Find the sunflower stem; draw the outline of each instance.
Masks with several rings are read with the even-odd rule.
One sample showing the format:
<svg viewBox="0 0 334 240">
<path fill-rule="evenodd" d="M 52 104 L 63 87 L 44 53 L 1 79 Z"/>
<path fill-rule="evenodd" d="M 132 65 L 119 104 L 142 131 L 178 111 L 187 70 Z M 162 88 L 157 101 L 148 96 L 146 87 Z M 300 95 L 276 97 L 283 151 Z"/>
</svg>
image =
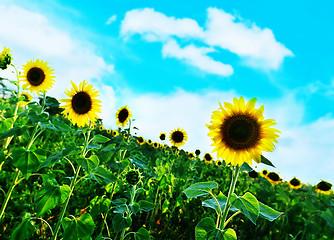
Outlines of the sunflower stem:
<svg viewBox="0 0 334 240">
<path fill-rule="evenodd" d="M 19 169 L 16 168 L 15 171 L 16 171 L 14 179 L 12 182 L 10 187 L 3 202 L 0 212 L 0 220 L 2 220 L 5 210 L 9 201 L 11 195 L 13 191 L 13 190 L 17 184 L 17 181 L 19 177 L 20 172 Z"/>
<path fill-rule="evenodd" d="M 240 171 L 240 167 L 238 165 L 234 167 L 232 174 L 231 184 L 229 190 L 225 206 L 223 211 L 223 215 L 219 224 L 218 228 L 220 229 L 222 225 L 222 229 L 220 230 L 223 230 L 225 226 L 225 222 L 230 208 L 232 204 L 231 204 L 230 200 L 231 196 L 234 192 L 238 176 Z"/>
</svg>

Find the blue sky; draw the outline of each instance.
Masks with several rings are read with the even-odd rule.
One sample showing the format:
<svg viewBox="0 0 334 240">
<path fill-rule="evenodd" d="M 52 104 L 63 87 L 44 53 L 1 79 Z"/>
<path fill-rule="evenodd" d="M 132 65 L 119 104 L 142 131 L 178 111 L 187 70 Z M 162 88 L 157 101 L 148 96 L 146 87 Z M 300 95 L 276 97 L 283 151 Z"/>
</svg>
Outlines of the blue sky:
<svg viewBox="0 0 334 240">
<path fill-rule="evenodd" d="M 211 113 L 219 107 L 218 102 L 232 101 L 233 97 L 243 96 L 247 101 L 256 96 L 258 100 L 257 108 L 264 104 L 266 118 L 276 118 L 278 129 L 282 132 L 276 151 L 264 154 L 277 166 L 276 170 L 286 181 L 295 176 L 306 182 L 315 184 L 321 180 L 334 181 L 334 144 L 332 138 L 334 134 L 334 71 L 332 58 L 334 54 L 334 34 L 332 30 L 334 19 L 332 12 L 334 4 L 328 0 L 319 2 L 309 1 L 181 1 L 100 1 L 96 3 L 89 1 L 62 1 L 0 0 L 0 20 L 3 24 L 0 30 L 0 48 L 6 46 L 13 50 L 14 63 L 19 67 L 34 57 L 46 60 L 54 68 L 57 81 L 49 94 L 58 98 L 64 97 L 64 88 L 70 88 L 70 79 L 77 83 L 86 80 L 93 84 L 100 92 L 100 98 L 103 102 L 102 118 L 106 127 L 116 128 L 114 115 L 119 107 L 127 105 L 136 119 L 135 124 L 139 129 L 137 134 L 157 141 L 161 131 L 168 132 L 180 126 L 189 134 L 189 139 L 183 148 L 192 152 L 198 148 L 203 152 L 212 150 L 205 125 L 210 122 Z"/>
</svg>

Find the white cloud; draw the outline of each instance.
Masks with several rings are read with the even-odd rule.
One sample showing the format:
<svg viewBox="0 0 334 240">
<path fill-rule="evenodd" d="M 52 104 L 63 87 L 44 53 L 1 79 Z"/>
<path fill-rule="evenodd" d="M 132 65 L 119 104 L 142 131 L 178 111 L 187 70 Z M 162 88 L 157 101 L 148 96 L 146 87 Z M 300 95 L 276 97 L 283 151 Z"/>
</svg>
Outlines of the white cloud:
<svg viewBox="0 0 334 240">
<path fill-rule="evenodd" d="M 187 46 L 183 48 L 180 47 L 175 40 L 171 40 L 164 44 L 162 51 L 163 57 L 171 57 L 183 60 L 188 64 L 192 66 L 196 67 L 208 73 L 215 74 L 223 76 L 229 76 L 233 74 L 233 68 L 229 65 L 223 64 L 222 62 L 216 61 L 206 55 L 208 53 L 216 51 L 212 48 L 200 47 L 196 47 L 192 44 Z"/>
<path fill-rule="evenodd" d="M 282 44 L 277 42 L 271 29 L 266 28 L 262 29 L 253 22 L 250 27 L 245 23 L 237 21 L 236 17 L 219 9 L 213 8 L 208 8 L 208 20 L 206 26 L 204 41 L 212 46 L 218 46 L 224 49 L 226 49 L 236 54 L 245 59 L 248 64 L 256 67 L 273 69 L 277 69 L 283 61 L 285 57 L 293 55 L 291 51 Z"/>
<path fill-rule="evenodd" d="M 47 17 L 37 12 L 29 11 L 17 6 L 0 5 L 0 22 L 5 22 L 6 24 L 0 28 L 0 47 L 7 46 L 12 50 L 13 62 L 19 68 L 29 60 L 38 58 L 47 61 L 50 67 L 54 69 L 56 80 L 53 88 L 47 94 L 57 97 L 64 97 L 64 90 L 71 87 L 70 81 L 72 80 L 76 83 L 86 80 L 90 82 L 94 79 L 99 80 L 105 73 L 114 73 L 114 66 L 105 62 L 103 58 L 94 53 L 95 46 L 91 43 L 84 40 L 79 36 L 73 37 L 63 29 L 57 28 L 55 22 L 50 22 Z"/>
<path fill-rule="evenodd" d="M 153 9 L 149 8 L 143 9 L 135 9 L 127 12 L 122 22 L 121 29 L 121 34 L 125 36 L 138 33 L 151 40 L 164 40 L 169 39 L 170 36 L 177 36 L 181 38 L 201 38 L 203 33 L 201 28 L 195 20 L 187 18 L 182 18 L 178 19 L 174 17 L 167 17 L 164 13 L 157 12 Z"/>
<path fill-rule="evenodd" d="M 113 15 L 107 20 L 106 24 L 109 25 L 114 22 L 116 21 L 117 15 Z"/>
</svg>

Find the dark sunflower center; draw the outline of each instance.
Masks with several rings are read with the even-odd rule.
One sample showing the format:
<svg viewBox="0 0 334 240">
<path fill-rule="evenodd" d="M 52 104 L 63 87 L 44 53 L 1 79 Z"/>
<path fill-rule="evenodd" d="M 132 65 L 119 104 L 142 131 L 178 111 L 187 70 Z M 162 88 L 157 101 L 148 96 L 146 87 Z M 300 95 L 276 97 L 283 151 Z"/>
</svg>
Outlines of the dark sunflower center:
<svg viewBox="0 0 334 240">
<path fill-rule="evenodd" d="M 280 180 L 279 175 L 273 172 L 271 172 L 268 174 L 268 178 L 272 180 L 273 181 L 279 181 Z"/>
<path fill-rule="evenodd" d="M 197 156 L 201 154 L 199 153 L 201 153 L 199 149 L 198 148 L 195 152 L 195 153 Z"/>
<path fill-rule="evenodd" d="M 119 112 L 118 117 L 119 122 L 123 123 L 124 122 L 125 122 L 129 115 L 129 114 L 128 110 L 124 108 L 125 109 L 123 109 Z"/>
<path fill-rule="evenodd" d="M 183 141 L 184 137 L 183 133 L 180 131 L 176 131 L 172 133 L 172 140 L 177 143 L 181 143 Z"/>
<path fill-rule="evenodd" d="M 262 173 L 265 175 L 267 175 L 268 171 L 267 170 L 263 170 Z"/>
<path fill-rule="evenodd" d="M 42 69 L 35 67 L 34 67 L 30 69 L 27 74 L 27 79 L 31 85 L 35 86 L 39 86 L 40 85 L 44 82 L 45 78 L 45 75 Z"/>
<path fill-rule="evenodd" d="M 85 92 L 78 92 L 77 95 L 76 93 L 72 99 L 72 107 L 74 111 L 78 114 L 85 114 L 89 112 L 92 108 L 92 102 L 90 96 Z"/>
<path fill-rule="evenodd" d="M 258 173 L 256 171 L 252 170 L 253 171 L 249 171 L 248 173 L 251 178 L 257 178 L 258 177 Z"/>
<path fill-rule="evenodd" d="M 206 154 L 205 153 L 204 158 L 206 161 L 211 161 L 212 159 L 211 155 L 210 154 Z"/>
<path fill-rule="evenodd" d="M 227 119 L 226 120 L 221 127 L 221 133 L 223 138 L 222 141 L 224 141 L 227 146 L 233 149 L 237 150 L 241 150 L 250 148 L 256 145 L 260 138 L 260 127 L 256 119 L 247 115 L 239 115 L 234 115 Z"/>
<path fill-rule="evenodd" d="M 160 137 L 160 138 L 162 141 L 165 140 L 166 136 L 165 134 L 161 134 Z"/>
<path fill-rule="evenodd" d="M 144 140 L 142 137 L 139 137 L 138 140 L 141 144 Z"/>
<path fill-rule="evenodd" d="M 331 189 L 332 185 L 332 184 L 329 183 L 324 181 L 321 181 L 321 182 L 317 184 L 317 189 L 324 191 L 329 191 Z"/>
<path fill-rule="evenodd" d="M 216 163 L 220 166 L 223 164 L 221 163 L 223 162 L 219 161 Z"/>
<path fill-rule="evenodd" d="M 290 181 L 290 182 L 291 185 L 295 186 L 299 186 L 300 185 L 300 181 L 298 179 L 294 178 Z"/>
</svg>

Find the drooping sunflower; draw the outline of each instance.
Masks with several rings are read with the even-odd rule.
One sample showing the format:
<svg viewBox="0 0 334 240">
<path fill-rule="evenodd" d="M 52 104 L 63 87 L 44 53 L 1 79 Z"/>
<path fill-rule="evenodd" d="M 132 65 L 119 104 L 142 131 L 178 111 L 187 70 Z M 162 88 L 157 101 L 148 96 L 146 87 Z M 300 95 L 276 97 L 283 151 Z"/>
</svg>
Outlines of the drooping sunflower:
<svg viewBox="0 0 334 240">
<path fill-rule="evenodd" d="M 290 188 L 297 189 L 301 188 L 302 186 L 301 181 L 295 177 L 289 181 L 289 184 Z"/>
<path fill-rule="evenodd" d="M 8 65 L 12 64 L 11 63 L 12 58 L 10 54 L 10 49 L 5 47 L 4 46 L 4 50 L 0 53 L 0 69 L 5 70 L 7 69 Z"/>
<path fill-rule="evenodd" d="M 127 106 L 123 106 L 125 107 L 122 107 L 117 111 L 116 116 L 116 121 L 117 125 L 124 127 L 128 122 L 130 118 L 132 115 Z"/>
<path fill-rule="evenodd" d="M 264 120 L 263 113 L 264 108 L 262 105 L 259 109 L 255 109 L 256 98 L 251 99 L 246 105 L 242 96 L 240 99 L 234 98 L 233 104 L 226 102 L 224 104 L 224 108 L 220 103 L 220 108 L 218 111 L 214 111 L 211 118 L 211 125 L 206 124 L 210 131 L 207 135 L 212 138 L 213 142 L 212 146 L 215 146 L 213 152 L 217 151 L 217 156 L 220 158 L 225 159 L 226 164 L 231 163 L 232 166 L 240 166 L 245 162 L 251 164 L 253 158 L 257 164 L 261 162 L 262 151 L 272 151 L 275 147 L 273 142 L 277 143 L 277 139 L 279 131 L 270 127 L 276 124 L 273 119 L 268 119 Z"/>
<path fill-rule="evenodd" d="M 22 97 L 23 95 L 24 99 L 23 101 L 19 101 L 18 103 L 19 107 L 22 107 L 26 105 L 30 102 L 31 102 L 31 101 L 33 97 L 29 94 L 25 92 L 21 93 L 21 95 Z"/>
<path fill-rule="evenodd" d="M 205 162 L 206 163 L 210 163 L 213 159 L 210 153 L 205 153 L 203 157 L 203 158 Z"/>
<path fill-rule="evenodd" d="M 258 173 L 254 170 L 248 172 L 249 177 L 253 178 L 257 178 L 258 177 Z"/>
<path fill-rule="evenodd" d="M 159 135 L 160 140 L 164 141 L 166 138 L 166 133 L 160 133 L 160 137 Z"/>
<path fill-rule="evenodd" d="M 267 178 L 271 183 L 276 184 L 280 183 L 281 181 L 280 177 L 277 173 L 273 172 L 271 172 L 267 174 Z"/>
<path fill-rule="evenodd" d="M 34 91 L 38 93 L 40 91 L 45 92 L 52 87 L 54 80 L 55 76 L 54 78 L 53 72 L 54 70 L 49 67 L 47 62 L 45 62 L 42 60 L 36 59 L 38 60 L 32 60 L 27 62 L 27 64 L 23 66 L 23 72 L 21 76 L 20 74 L 20 78 L 24 83 L 23 88 L 29 88 L 30 92 L 34 92 Z"/>
<path fill-rule="evenodd" d="M 139 138 L 138 136 L 137 142 L 140 144 L 138 145 L 143 145 L 145 142 L 144 138 L 141 136 Z"/>
<path fill-rule="evenodd" d="M 327 181 L 322 180 L 322 181 L 317 184 L 316 187 L 316 192 L 327 195 L 329 195 L 334 192 L 333 191 L 331 188 L 332 188 L 332 184 L 327 182 Z"/>
<path fill-rule="evenodd" d="M 59 100 L 66 103 L 62 106 L 61 107 L 66 109 L 62 113 L 68 113 L 68 119 L 70 119 L 74 125 L 77 124 L 79 128 L 89 124 L 89 119 L 93 124 L 98 117 L 97 114 L 101 112 L 101 101 L 97 99 L 98 95 L 98 91 L 94 90 L 92 85 L 87 83 L 86 81 L 81 82 L 78 87 L 71 81 L 72 85 L 72 89 L 64 93 L 70 98 L 68 99 L 63 99 Z"/>
<path fill-rule="evenodd" d="M 183 129 L 177 128 L 171 132 L 169 137 L 171 142 L 175 147 L 179 147 L 185 144 L 185 141 L 187 141 L 187 134 Z"/>
</svg>

